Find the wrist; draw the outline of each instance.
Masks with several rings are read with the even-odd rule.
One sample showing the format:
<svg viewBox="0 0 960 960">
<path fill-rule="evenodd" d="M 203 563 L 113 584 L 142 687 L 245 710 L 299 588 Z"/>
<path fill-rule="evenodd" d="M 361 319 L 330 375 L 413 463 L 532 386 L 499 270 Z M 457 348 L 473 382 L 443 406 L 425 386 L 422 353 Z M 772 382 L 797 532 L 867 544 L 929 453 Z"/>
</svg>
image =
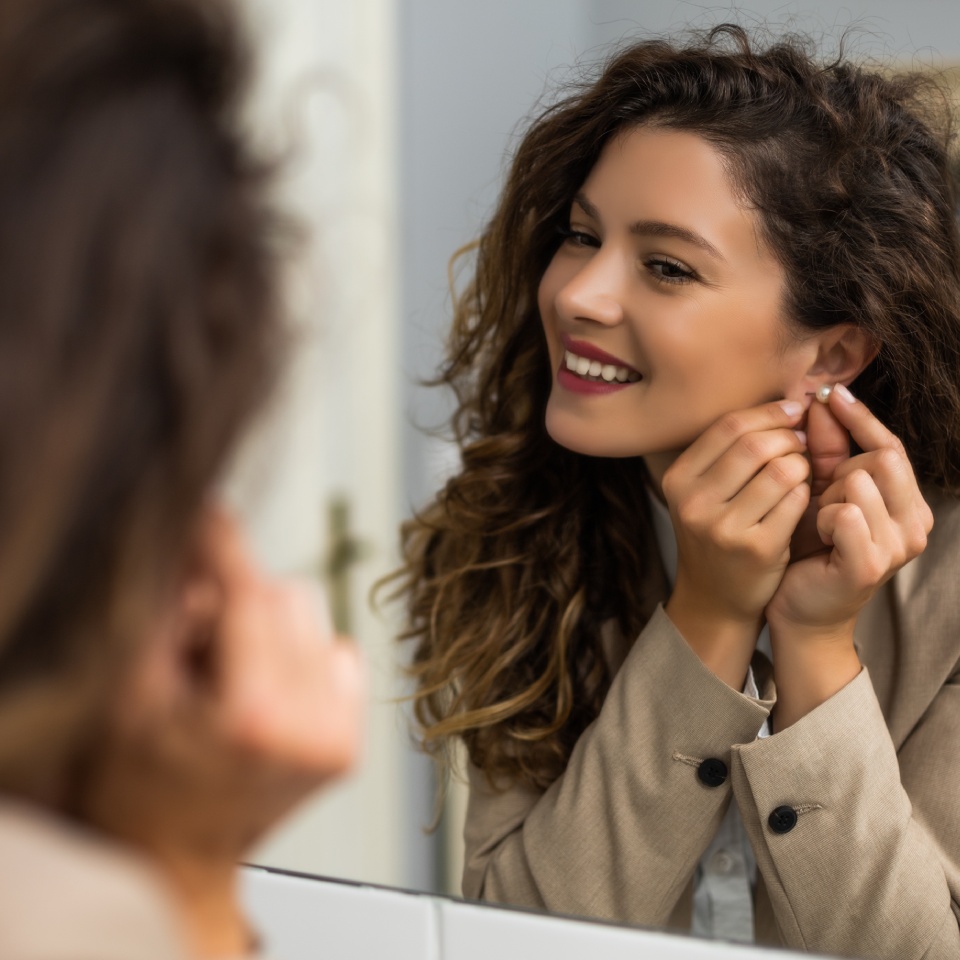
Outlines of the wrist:
<svg viewBox="0 0 960 960">
<path fill-rule="evenodd" d="M 664 609 L 673 624 L 704 665 L 720 679 L 736 690 L 741 691 L 763 622 L 762 617 L 742 617 L 711 609 L 705 605 L 686 598 L 675 590 Z"/>
<path fill-rule="evenodd" d="M 771 643 L 777 692 L 777 705 L 774 712 L 775 729 L 779 731 L 790 726 L 828 700 L 859 675 L 862 665 L 853 643 L 853 622 L 829 628 L 801 628 L 787 629 L 771 624 Z"/>
</svg>

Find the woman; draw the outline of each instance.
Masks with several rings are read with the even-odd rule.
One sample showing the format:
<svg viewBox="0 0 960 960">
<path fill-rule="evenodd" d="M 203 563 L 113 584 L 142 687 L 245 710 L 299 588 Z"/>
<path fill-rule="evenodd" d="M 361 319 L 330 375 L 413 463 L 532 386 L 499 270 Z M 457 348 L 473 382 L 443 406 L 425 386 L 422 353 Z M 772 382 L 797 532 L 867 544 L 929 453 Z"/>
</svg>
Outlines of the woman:
<svg viewBox="0 0 960 960">
<path fill-rule="evenodd" d="M 232 448 L 274 379 L 282 337 L 276 286 L 276 219 L 266 200 L 270 179 L 237 132 L 245 61 L 228 5 L 195 0 L 4 0 L 0 5 L 0 591 L 0 951 L 4 958 L 241 956 L 258 949 L 236 900 L 237 864 L 243 852 L 303 796 L 350 765 L 356 750 L 361 688 L 354 651 L 330 641 L 309 591 L 265 576 L 252 560 L 234 520 L 211 499 Z"/>
<path fill-rule="evenodd" d="M 535 119 L 517 151 L 498 209 L 479 242 L 474 280 L 459 300 L 443 383 L 455 389 L 462 470 L 404 533 L 418 717 L 429 749 L 462 737 L 471 763 L 464 893 L 469 896 L 827 952 L 872 957 L 953 957 L 960 948 L 960 807 L 946 781 L 960 761 L 959 641 L 950 609 L 960 518 L 953 495 L 960 487 L 960 270 L 954 187 L 929 88 L 916 78 L 888 79 L 841 61 L 823 66 L 796 41 L 757 51 L 739 28 L 724 27 L 686 45 L 644 41 L 613 57 L 600 76 Z"/>
</svg>

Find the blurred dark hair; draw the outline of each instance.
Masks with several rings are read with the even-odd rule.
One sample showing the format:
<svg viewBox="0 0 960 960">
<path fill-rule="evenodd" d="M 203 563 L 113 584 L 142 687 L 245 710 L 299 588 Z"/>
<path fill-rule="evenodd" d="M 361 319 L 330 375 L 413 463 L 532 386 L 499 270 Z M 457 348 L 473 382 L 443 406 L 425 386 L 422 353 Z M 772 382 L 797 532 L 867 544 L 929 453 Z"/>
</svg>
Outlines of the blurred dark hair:
<svg viewBox="0 0 960 960">
<path fill-rule="evenodd" d="M 473 279 L 457 300 L 447 359 L 438 382 L 453 389 L 459 402 L 452 424 L 462 452 L 463 469 L 403 532 L 405 566 L 396 574 L 408 601 L 409 625 L 404 636 L 417 645 L 411 672 L 419 684 L 414 705 L 427 749 L 441 753 L 449 737 L 462 736 L 472 761 L 490 775 L 544 787 L 562 771 L 581 732 L 598 715 L 610 680 L 600 648 L 600 622 L 613 619 L 624 636 L 635 637 L 650 614 L 650 533 L 642 459 L 599 462 L 563 449 L 547 436 L 543 421 L 552 378 L 537 308 L 537 288 L 567 226 L 571 202 L 611 137 L 639 125 L 695 132 L 724 157 L 732 181 L 786 273 L 785 316 L 793 335 L 848 322 L 859 325 L 879 344 L 879 354 L 855 382 L 854 392 L 902 439 L 921 483 L 960 492 L 960 265 L 955 182 L 947 160 L 951 134 L 947 98 L 921 75 L 888 76 L 841 58 L 824 64 L 803 39 L 783 39 L 763 50 L 739 27 L 725 25 L 683 41 L 645 40 L 617 52 L 597 75 L 533 120 L 514 157 L 498 207 L 478 242 Z"/>
<path fill-rule="evenodd" d="M 237 129 L 247 60 L 229 4 L 212 0 L 1 0 L 0 21 L 0 788 L 62 805 L 126 665 L 135 654 L 161 591 L 170 589 L 201 505 L 245 422 L 264 397 L 275 373 L 280 342 L 274 286 L 275 217 L 264 199 L 270 172 L 250 154 Z"/>
</svg>

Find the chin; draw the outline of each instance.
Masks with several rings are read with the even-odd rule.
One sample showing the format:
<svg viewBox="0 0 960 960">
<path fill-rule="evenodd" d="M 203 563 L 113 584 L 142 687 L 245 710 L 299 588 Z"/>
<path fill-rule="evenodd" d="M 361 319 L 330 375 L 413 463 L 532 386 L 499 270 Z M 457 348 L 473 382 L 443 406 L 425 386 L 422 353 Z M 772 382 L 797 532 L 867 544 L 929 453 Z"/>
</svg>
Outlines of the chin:
<svg viewBox="0 0 960 960">
<path fill-rule="evenodd" d="M 619 436 L 608 436 L 604 430 L 598 430 L 595 425 L 579 422 L 571 422 L 568 417 L 552 415 L 548 407 L 545 425 L 548 435 L 559 445 L 575 453 L 598 458 L 625 458 L 641 456 L 646 452 L 636 440 Z"/>
</svg>

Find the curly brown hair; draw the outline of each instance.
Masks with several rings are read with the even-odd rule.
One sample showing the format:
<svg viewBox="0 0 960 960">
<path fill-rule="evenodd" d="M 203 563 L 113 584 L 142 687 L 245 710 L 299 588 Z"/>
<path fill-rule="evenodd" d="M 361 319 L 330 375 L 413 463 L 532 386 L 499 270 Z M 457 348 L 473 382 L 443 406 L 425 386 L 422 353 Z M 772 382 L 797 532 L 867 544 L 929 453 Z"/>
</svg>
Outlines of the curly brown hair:
<svg viewBox="0 0 960 960">
<path fill-rule="evenodd" d="M 960 488 L 960 257 L 953 178 L 948 159 L 950 107 L 933 82 L 918 75 L 888 76 L 840 59 L 822 64 L 803 39 L 787 38 L 761 50 L 740 27 L 725 25 L 681 43 L 657 39 L 637 43 L 615 54 L 595 80 L 583 84 L 532 122 L 516 153 L 499 204 L 476 246 L 474 277 L 457 300 L 446 362 L 436 382 L 453 389 L 459 403 L 452 423 L 463 465 L 432 503 L 402 529 L 405 565 L 396 575 L 409 606 L 409 626 L 402 638 L 414 641 L 415 711 L 426 749 L 442 757 L 452 736 L 463 737 L 471 760 L 492 782 L 517 780 L 542 789 L 561 773 L 581 732 L 598 714 L 611 681 L 600 645 L 601 624 L 612 620 L 625 637 L 641 631 L 657 599 L 641 588 L 662 576 L 651 532 L 642 458 L 600 461 L 563 449 L 548 437 L 543 423 L 552 377 L 537 308 L 537 286 L 559 243 L 572 200 L 609 140 L 624 128 L 645 125 L 695 132 L 723 155 L 735 188 L 752 209 L 787 278 L 785 313 L 799 333 L 849 322 L 861 326 L 880 346 L 879 354 L 857 380 L 855 391 L 905 443 L 920 481 L 954 493 Z"/>
<path fill-rule="evenodd" d="M 232 10 L 216 0 L 7 0 L 0 8 L 0 584 L 0 789 L 64 808 L 88 752 L 96 749 L 103 716 L 140 641 L 161 590 L 169 589 L 200 508 L 236 437 L 274 378 L 281 342 L 274 291 L 275 217 L 265 197 L 270 171 L 252 157 L 239 133 L 238 107 L 246 76 L 246 58 Z"/>
</svg>

